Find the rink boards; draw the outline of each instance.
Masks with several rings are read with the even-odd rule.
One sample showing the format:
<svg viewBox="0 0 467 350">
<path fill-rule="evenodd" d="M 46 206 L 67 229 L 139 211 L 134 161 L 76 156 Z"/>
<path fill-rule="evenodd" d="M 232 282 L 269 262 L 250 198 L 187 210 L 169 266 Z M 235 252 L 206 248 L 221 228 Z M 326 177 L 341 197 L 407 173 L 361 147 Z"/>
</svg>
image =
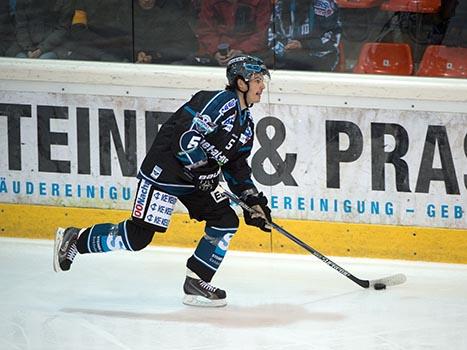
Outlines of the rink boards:
<svg viewBox="0 0 467 350">
<path fill-rule="evenodd" d="M 251 156 L 253 176 L 258 186 L 268 197 L 275 221 L 317 249 L 328 255 L 374 257 L 467 263 L 467 99 L 467 81 L 455 79 L 405 78 L 335 74 L 275 72 L 261 103 L 252 109 L 256 125 L 256 143 Z M 55 226 L 84 226 L 99 222 L 116 222 L 128 217 L 135 193 L 137 169 L 161 123 L 198 89 L 219 89 L 224 85 L 223 69 L 209 68 L 157 66 L 63 62 L 49 63 L 0 59 L 0 150 L 5 156 L 0 158 L 0 236 L 27 236 L 33 226 L 37 238 L 52 238 Z M 201 236 L 204 225 L 190 221 L 183 207 L 178 206 L 167 234 L 155 236 L 154 245 L 193 246 Z M 245 250 L 302 253 L 300 249 L 276 234 L 270 235 L 242 226 L 231 248 Z"/>
<path fill-rule="evenodd" d="M 285 228 L 294 235 L 322 253 L 331 256 L 365 257 L 460 263 L 467 263 L 466 254 L 466 230 L 384 225 L 322 222 L 305 220 L 278 219 L 274 221 Z M 70 208 L 50 206 L 24 205 L 0 203 L 1 236 L 47 239 L 53 239 L 56 227 L 66 227 L 72 225 L 83 227 L 99 222 L 118 222 L 128 218 L 128 211 L 109 209 Z M 239 230 L 230 245 L 231 249 L 247 251 L 307 254 L 304 250 L 276 232 L 269 234 L 247 226 L 241 222 Z M 164 234 L 156 233 L 152 245 L 160 246 L 194 247 L 202 235 L 205 225 L 189 219 L 188 215 L 178 213 L 173 215 L 169 230 Z"/>
</svg>

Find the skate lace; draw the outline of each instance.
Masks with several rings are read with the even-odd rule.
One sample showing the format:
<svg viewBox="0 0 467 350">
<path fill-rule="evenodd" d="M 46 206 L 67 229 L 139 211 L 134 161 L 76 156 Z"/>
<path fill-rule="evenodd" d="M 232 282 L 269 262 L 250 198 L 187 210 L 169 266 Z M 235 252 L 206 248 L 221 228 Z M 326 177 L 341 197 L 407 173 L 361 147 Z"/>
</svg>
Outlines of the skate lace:
<svg viewBox="0 0 467 350">
<path fill-rule="evenodd" d="M 218 289 L 217 288 L 211 285 L 207 282 L 203 281 L 200 281 L 200 286 L 205 289 L 209 291 L 210 292 L 214 292 Z"/>
<path fill-rule="evenodd" d="M 68 260 L 73 261 L 78 252 L 76 244 L 72 244 L 67 252 L 66 257 Z"/>
</svg>

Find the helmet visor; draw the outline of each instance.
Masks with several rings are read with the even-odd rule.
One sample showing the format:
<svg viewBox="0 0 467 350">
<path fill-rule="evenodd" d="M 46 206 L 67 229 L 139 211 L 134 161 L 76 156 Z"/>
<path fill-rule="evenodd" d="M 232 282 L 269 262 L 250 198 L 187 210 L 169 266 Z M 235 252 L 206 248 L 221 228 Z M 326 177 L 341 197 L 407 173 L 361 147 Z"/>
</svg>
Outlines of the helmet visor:
<svg viewBox="0 0 467 350">
<path fill-rule="evenodd" d="M 265 78 L 265 79 L 269 80 L 271 79 L 270 74 L 267 68 L 264 64 L 257 64 L 247 63 L 245 64 L 245 68 L 249 73 L 247 79 L 248 80 L 250 80 L 254 74 L 262 74 Z"/>
</svg>

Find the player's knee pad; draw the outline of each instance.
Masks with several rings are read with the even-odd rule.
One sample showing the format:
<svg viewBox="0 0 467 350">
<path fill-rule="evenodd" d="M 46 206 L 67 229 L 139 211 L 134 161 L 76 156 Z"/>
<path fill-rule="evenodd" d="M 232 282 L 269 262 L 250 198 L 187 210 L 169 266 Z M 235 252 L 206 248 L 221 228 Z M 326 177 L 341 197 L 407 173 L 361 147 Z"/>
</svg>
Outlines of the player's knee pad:
<svg viewBox="0 0 467 350">
<path fill-rule="evenodd" d="M 141 250 L 150 244 L 152 240 L 154 234 L 153 230 L 149 228 L 134 222 L 131 220 L 126 220 L 123 224 L 128 240 L 130 246 L 133 251 L 137 251 Z"/>
<path fill-rule="evenodd" d="M 214 220 L 209 220 L 206 222 L 205 233 L 205 239 L 210 243 L 216 247 L 219 243 L 219 242 L 224 241 L 224 246 L 226 243 L 226 249 L 231 239 L 236 232 L 238 228 L 239 224 L 239 220 L 237 216 L 233 210 L 232 210 L 225 213 L 221 218 Z"/>
<path fill-rule="evenodd" d="M 236 214 L 233 210 L 228 210 L 221 218 L 215 219 L 207 220 L 205 230 L 205 239 L 210 243 L 216 247 L 222 240 L 224 242 L 223 245 L 227 250 L 230 240 L 236 232 L 238 228 L 239 224 L 239 220 Z"/>
<path fill-rule="evenodd" d="M 236 231 L 238 229 L 239 225 L 239 221 L 238 217 L 233 209 L 229 208 L 229 210 L 225 211 L 222 215 L 215 219 L 210 219 L 206 220 L 206 228 L 209 227 L 216 227 L 226 229 L 232 229 Z M 213 232 L 214 236 L 217 236 L 217 234 Z"/>
</svg>

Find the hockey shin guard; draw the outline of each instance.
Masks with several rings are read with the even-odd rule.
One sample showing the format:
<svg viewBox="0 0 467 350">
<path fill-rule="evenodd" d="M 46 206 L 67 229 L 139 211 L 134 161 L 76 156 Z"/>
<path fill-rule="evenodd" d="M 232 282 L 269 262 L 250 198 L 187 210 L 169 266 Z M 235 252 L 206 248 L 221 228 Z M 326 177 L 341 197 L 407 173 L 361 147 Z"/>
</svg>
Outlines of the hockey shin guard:
<svg viewBox="0 0 467 350">
<path fill-rule="evenodd" d="M 78 251 L 82 254 L 87 253 L 107 252 L 117 250 L 133 250 L 128 241 L 125 228 L 126 220 L 116 225 L 108 223 L 101 224 L 97 224 L 87 229 L 79 236 L 77 244 Z"/>
<path fill-rule="evenodd" d="M 205 230 L 205 234 L 201 239 L 193 255 L 187 262 L 187 267 L 198 275 L 202 280 L 209 282 L 211 280 L 224 258 L 228 249 L 230 241 L 237 230 L 237 228 L 220 228 L 209 226 L 207 226 Z"/>
</svg>

